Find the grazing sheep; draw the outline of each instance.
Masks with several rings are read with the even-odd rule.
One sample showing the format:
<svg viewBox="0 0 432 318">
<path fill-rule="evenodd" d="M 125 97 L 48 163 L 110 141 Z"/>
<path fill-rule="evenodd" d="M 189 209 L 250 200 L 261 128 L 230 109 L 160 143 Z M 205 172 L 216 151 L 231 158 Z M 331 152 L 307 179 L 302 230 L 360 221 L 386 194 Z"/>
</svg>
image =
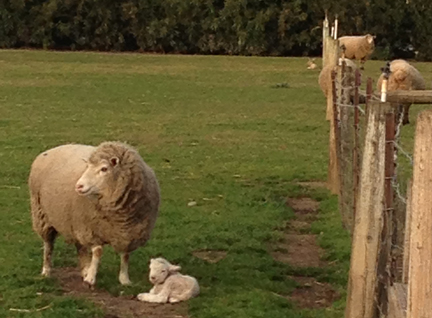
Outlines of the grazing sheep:
<svg viewBox="0 0 432 318">
<path fill-rule="evenodd" d="M 399 59 L 397 60 L 393 60 L 390 64 L 390 75 L 388 80 L 387 91 L 404 90 L 425 90 L 425 83 L 424 79 L 418 70 L 413 66 L 404 60 Z M 409 124 L 409 109 L 412 104 L 404 104 L 403 125 Z M 377 82 L 377 88 L 378 92 L 381 92 L 381 88 L 384 75 L 382 73 Z"/>
<path fill-rule="evenodd" d="M 361 60 L 361 66 L 360 70 L 364 68 L 364 64 L 368 58 L 373 52 L 375 47 L 374 42 L 374 36 L 369 34 L 362 36 L 345 36 L 339 38 L 339 45 L 345 47 L 345 57 L 349 59 Z"/>
<path fill-rule="evenodd" d="M 101 258 L 103 245 L 110 244 L 121 257 L 119 280 L 121 284 L 130 284 L 128 272 L 129 253 L 146 243 L 149 239 L 157 217 L 160 199 L 159 186 L 154 172 L 143 160 L 136 150 L 125 144 L 117 142 L 104 142 L 97 147 L 73 144 L 63 145 L 41 153 L 33 162 L 29 178 L 29 184 L 31 200 L 31 211 L 34 231 L 44 240 L 44 253 L 42 275 L 51 276 L 51 257 L 55 239 L 58 234 L 62 235 L 67 242 L 75 245 L 78 252 L 82 276 L 85 282 L 93 286 L 96 281 L 97 268 Z"/>
<path fill-rule="evenodd" d="M 197 280 L 193 277 L 180 274 L 181 266 L 173 265 L 163 258 L 157 258 L 155 259 L 151 259 L 150 264 L 149 280 L 155 286 L 147 293 L 142 293 L 137 295 L 138 300 L 142 301 L 158 303 L 175 303 L 187 300 L 198 295 L 200 291 Z"/>
</svg>

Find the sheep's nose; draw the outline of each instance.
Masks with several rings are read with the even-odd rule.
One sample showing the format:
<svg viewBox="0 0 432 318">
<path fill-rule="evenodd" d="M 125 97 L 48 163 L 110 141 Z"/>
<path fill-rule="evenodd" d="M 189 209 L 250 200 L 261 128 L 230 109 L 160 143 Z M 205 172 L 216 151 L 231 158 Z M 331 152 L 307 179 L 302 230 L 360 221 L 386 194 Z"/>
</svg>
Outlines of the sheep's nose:
<svg viewBox="0 0 432 318">
<path fill-rule="evenodd" d="M 157 278 L 155 276 L 151 276 L 150 278 L 151 280 L 155 280 Z"/>
<path fill-rule="evenodd" d="M 77 190 L 79 190 L 83 189 L 84 185 L 82 184 L 77 184 L 76 187 Z"/>
</svg>

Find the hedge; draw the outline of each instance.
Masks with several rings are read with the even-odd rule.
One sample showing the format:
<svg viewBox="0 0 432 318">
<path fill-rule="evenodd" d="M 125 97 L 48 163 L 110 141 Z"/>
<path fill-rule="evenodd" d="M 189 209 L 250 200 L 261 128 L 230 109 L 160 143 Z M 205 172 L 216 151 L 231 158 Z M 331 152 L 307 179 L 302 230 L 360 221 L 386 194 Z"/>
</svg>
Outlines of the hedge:
<svg viewBox="0 0 432 318">
<path fill-rule="evenodd" d="M 377 45 L 376 56 L 380 58 L 414 57 L 414 51 L 418 51 L 416 57 L 425 60 L 432 58 L 429 52 L 432 47 L 432 8 L 425 0 L 389 0 L 338 0 L 293 0 L 289 1 L 271 0 L 68 0 L 1 0 L 0 5 L 0 48 L 28 47 L 67 50 L 138 51 L 172 53 L 294 56 L 319 55 L 321 51 L 321 25 L 325 9 L 333 16 L 339 14 L 341 34 L 360 34 L 371 33 L 377 35 Z"/>
</svg>

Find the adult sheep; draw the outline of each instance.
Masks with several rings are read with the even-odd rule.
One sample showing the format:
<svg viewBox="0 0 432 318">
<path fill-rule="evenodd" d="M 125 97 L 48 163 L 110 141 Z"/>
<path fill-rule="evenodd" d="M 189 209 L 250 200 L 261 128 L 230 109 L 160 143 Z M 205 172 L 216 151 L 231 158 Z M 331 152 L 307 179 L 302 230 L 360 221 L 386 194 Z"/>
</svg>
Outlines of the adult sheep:
<svg viewBox="0 0 432 318">
<path fill-rule="evenodd" d="M 404 90 L 425 90 L 425 83 L 424 79 L 418 70 L 413 66 L 406 61 L 401 59 L 396 59 L 398 60 L 393 60 L 390 64 L 390 75 L 388 80 L 387 91 Z M 409 124 L 409 109 L 412 104 L 403 104 L 403 125 Z M 384 75 L 382 73 L 377 82 L 377 88 L 378 92 L 381 92 L 381 88 Z"/>
<path fill-rule="evenodd" d="M 119 280 L 122 285 L 130 284 L 128 272 L 129 253 L 146 243 L 149 239 L 158 214 L 160 198 L 159 186 L 154 172 L 143 160 L 136 150 L 125 144 L 117 142 L 103 142 L 98 147 L 74 144 L 63 145 L 41 153 L 33 162 L 29 178 L 29 185 L 31 200 L 31 211 L 34 231 L 44 240 L 43 266 L 42 275 L 51 276 L 51 258 L 55 239 L 58 234 L 62 235 L 68 243 L 75 244 L 78 252 L 81 274 L 85 282 L 93 286 L 96 281 L 96 275 L 102 252 L 103 245 L 109 244 L 120 254 L 121 262 Z"/>
<path fill-rule="evenodd" d="M 364 69 L 364 64 L 369 57 L 373 52 L 375 48 L 374 39 L 375 37 L 369 34 L 362 36 L 344 36 L 339 38 L 339 45 L 345 47 L 345 57 L 349 59 L 361 60 L 361 69 Z"/>
</svg>

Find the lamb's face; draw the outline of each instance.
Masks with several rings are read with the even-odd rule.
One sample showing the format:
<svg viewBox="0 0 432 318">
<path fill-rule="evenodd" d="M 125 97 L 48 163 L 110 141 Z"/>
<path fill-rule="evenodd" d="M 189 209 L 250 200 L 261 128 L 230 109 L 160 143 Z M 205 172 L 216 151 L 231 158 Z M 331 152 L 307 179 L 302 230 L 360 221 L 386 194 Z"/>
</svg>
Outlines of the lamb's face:
<svg viewBox="0 0 432 318">
<path fill-rule="evenodd" d="M 99 196 L 103 194 L 109 194 L 112 190 L 110 189 L 115 189 L 115 184 L 117 177 L 117 172 L 119 159 L 115 157 L 108 160 L 102 160 L 96 163 L 87 162 L 87 167 L 83 174 L 77 182 L 75 188 L 76 192 L 80 195 L 91 197 L 94 196 Z"/>
<path fill-rule="evenodd" d="M 182 268 L 179 266 L 173 265 L 169 263 L 169 262 L 165 260 L 161 261 L 160 259 L 151 259 L 149 267 L 150 271 L 149 272 L 149 279 L 152 284 L 155 285 L 164 283 L 164 282 L 169 275 L 177 272 Z"/>
<path fill-rule="evenodd" d="M 169 274 L 169 269 L 167 265 L 157 261 L 151 260 L 149 268 L 150 268 L 149 275 L 149 279 L 150 281 L 153 285 L 162 284 L 166 279 Z"/>
</svg>

